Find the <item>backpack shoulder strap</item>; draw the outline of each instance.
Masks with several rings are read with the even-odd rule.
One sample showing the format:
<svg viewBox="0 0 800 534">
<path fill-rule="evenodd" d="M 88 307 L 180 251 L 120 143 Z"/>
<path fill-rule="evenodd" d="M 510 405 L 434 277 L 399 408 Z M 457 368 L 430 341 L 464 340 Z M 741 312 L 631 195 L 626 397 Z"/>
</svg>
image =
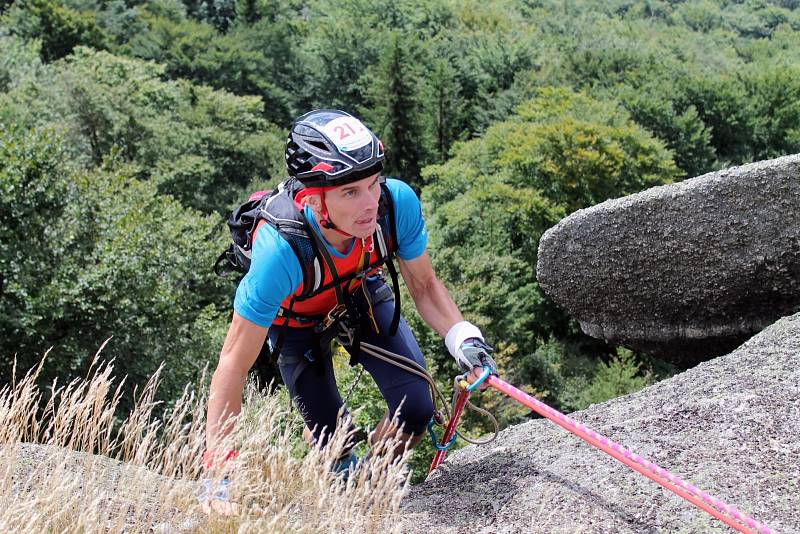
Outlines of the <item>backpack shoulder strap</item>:
<svg viewBox="0 0 800 534">
<path fill-rule="evenodd" d="M 245 273 L 250 269 L 251 250 L 254 236 L 259 220 L 259 216 L 262 205 L 272 193 L 271 191 L 263 191 L 252 195 L 247 201 L 240 205 L 231 212 L 227 220 L 232 242 L 228 247 L 217 259 L 214 265 L 214 271 L 218 276 L 225 277 L 234 272 Z"/>
<path fill-rule="evenodd" d="M 388 258 L 389 254 L 396 252 L 398 247 L 394 202 L 386 183 L 381 183 L 381 196 L 379 200 L 378 216 L 378 220 L 383 240 L 386 245 L 386 255 L 382 249 L 382 254 Z"/>
<path fill-rule="evenodd" d="M 379 224 L 375 234 L 381 255 L 384 260 L 392 281 L 395 308 L 388 335 L 394 336 L 399 326 L 401 305 L 398 274 L 393 262 L 393 257 L 398 249 L 398 244 L 394 203 L 393 199 L 386 183 L 381 183 L 382 190 L 379 205 Z"/>
<path fill-rule="evenodd" d="M 322 284 L 324 277 L 324 266 L 320 260 L 317 245 L 311 237 L 312 230 L 304 214 L 297 207 L 294 201 L 297 185 L 295 180 L 291 179 L 280 184 L 276 192 L 262 204 L 259 216 L 276 229 L 281 237 L 289 243 L 299 260 L 303 274 L 303 289 L 301 293 L 301 297 L 314 293 Z"/>
</svg>

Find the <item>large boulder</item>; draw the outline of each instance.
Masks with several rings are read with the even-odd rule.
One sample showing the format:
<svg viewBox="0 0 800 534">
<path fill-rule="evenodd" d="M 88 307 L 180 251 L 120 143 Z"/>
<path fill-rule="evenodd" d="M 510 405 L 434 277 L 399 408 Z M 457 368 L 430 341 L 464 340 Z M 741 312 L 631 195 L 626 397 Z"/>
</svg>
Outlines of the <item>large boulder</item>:
<svg viewBox="0 0 800 534">
<path fill-rule="evenodd" d="M 800 314 L 778 321 L 729 355 L 717 358 L 638 392 L 574 413 L 572 417 L 771 527 L 777 533 L 800 533 L 800 399 Z M 727 533 L 733 531 L 715 518 L 546 420 L 540 419 L 503 430 L 496 441 L 487 446 L 469 446 L 452 453 L 427 483 L 414 487 L 404 503 L 404 520 L 401 531 L 411 533 L 443 532 L 508 533 Z"/>
<path fill-rule="evenodd" d="M 800 310 L 800 154 L 737 167 L 606 202 L 571 214 L 544 234 L 540 242 L 537 278 L 543 290 L 575 317 L 587 334 L 658 356 L 687 367 L 701 359 L 725 354 L 779 318 Z"/>
</svg>

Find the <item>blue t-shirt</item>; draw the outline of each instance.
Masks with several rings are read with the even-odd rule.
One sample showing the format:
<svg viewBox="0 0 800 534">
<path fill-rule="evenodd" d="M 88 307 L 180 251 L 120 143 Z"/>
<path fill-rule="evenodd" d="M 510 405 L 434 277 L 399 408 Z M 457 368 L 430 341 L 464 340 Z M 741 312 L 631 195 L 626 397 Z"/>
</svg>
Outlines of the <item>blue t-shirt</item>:
<svg viewBox="0 0 800 534">
<path fill-rule="evenodd" d="M 258 325 L 266 327 L 271 325 L 283 300 L 297 290 L 303 282 L 302 269 L 299 260 L 289 244 L 272 226 L 265 224 L 257 232 L 251 253 L 251 268 L 238 285 L 233 307 L 239 315 Z M 405 261 L 419 257 L 426 250 L 427 234 L 419 200 L 413 190 L 402 181 L 390 178 L 385 181 L 392 198 L 394 207 L 399 257 Z M 315 232 L 322 236 L 310 209 L 306 205 L 305 214 Z M 347 253 L 340 253 L 323 239 L 331 254 L 341 258 L 346 257 L 352 250 L 354 239 Z"/>
</svg>

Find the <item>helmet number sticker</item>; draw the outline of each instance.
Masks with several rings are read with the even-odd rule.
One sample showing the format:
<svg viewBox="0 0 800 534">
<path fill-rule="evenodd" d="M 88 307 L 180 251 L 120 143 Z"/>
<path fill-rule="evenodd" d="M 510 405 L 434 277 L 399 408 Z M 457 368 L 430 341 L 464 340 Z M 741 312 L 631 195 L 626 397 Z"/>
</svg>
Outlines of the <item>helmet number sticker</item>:
<svg viewBox="0 0 800 534">
<path fill-rule="evenodd" d="M 344 152 L 351 151 L 366 145 L 371 142 L 372 137 L 369 131 L 359 120 L 349 116 L 339 117 L 322 126 L 322 130 L 336 145 L 339 150 Z"/>
</svg>

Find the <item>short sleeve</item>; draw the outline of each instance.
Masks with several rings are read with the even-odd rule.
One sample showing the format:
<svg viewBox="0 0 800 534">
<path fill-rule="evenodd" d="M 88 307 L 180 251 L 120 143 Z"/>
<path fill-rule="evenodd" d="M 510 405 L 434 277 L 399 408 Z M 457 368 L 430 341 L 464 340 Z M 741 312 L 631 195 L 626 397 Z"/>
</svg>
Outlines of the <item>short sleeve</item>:
<svg viewBox="0 0 800 534">
<path fill-rule="evenodd" d="M 398 249 L 398 256 L 404 260 L 410 260 L 419 257 L 427 248 L 427 232 L 420 202 L 415 192 L 405 183 L 396 179 L 389 178 L 385 183 L 392 197 L 394 208 L 397 233 Z"/>
<path fill-rule="evenodd" d="M 283 300 L 299 288 L 303 280 L 302 270 L 298 258 L 287 241 L 281 237 L 275 229 L 267 224 L 263 224 L 257 231 L 252 250 L 251 265 L 250 269 L 240 282 L 236 292 L 234 308 L 239 315 L 258 325 L 266 327 L 271 325 Z"/>
</svg>

